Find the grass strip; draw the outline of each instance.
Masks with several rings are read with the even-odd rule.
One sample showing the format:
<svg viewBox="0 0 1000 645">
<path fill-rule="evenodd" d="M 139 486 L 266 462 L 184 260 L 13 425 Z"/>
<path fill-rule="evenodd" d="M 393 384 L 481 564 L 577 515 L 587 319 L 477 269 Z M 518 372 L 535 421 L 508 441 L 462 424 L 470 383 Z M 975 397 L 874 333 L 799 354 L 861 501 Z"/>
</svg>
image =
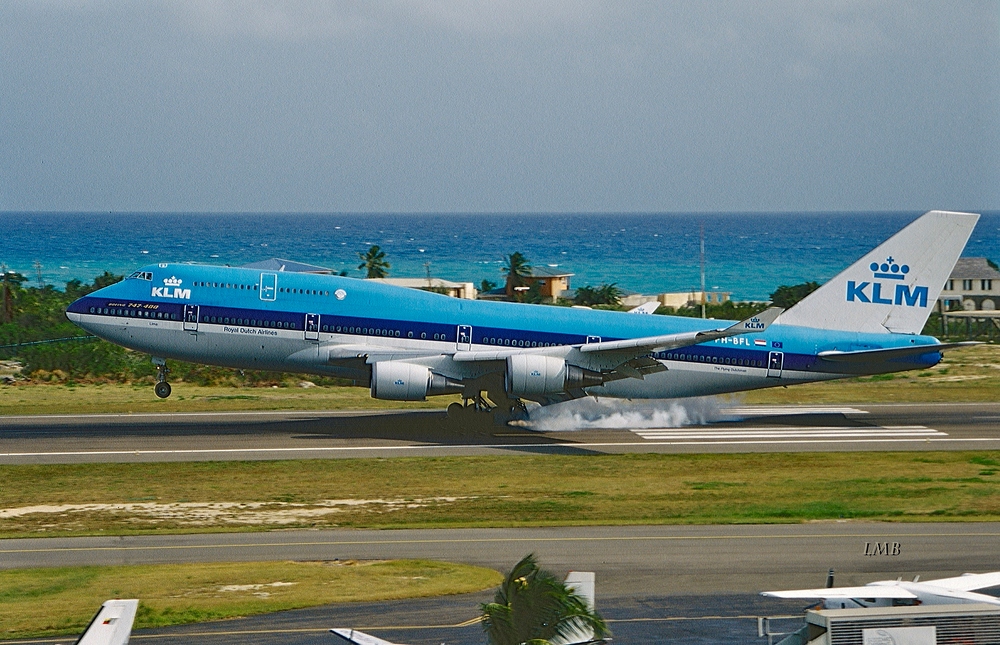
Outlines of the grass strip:
<svg viewBox="0 0 1000 645">
<path fill-rule="evenodd" d="M 183 412 L 258 410 L 340 410 L 445 409 L 455 396 L 433 397 L 427 401 L 411 403 L 371 399 L 367 389 L 356 387 L 260 387 L 204 386 L 176 381 L 173 395 L 166 400 L 156 399 L 149 385 L 119 384 L 84 384 L 72 385 L 34 384 L 0 385 L 0 415 Z M 734 395 L 735 400 L 751 404 L 837 403 L 932 402 L 995 402 L 1000 388 L 1000 345 L 983 345 L 949 352 L 939 365 L 927 370 L 800 385 L 788 388 L 772 388 Z"/>
<path fill-rule="evenodd" d="M 141 601 L 134 628 L 157 627 L 237 617 L 342 602 L 388 600 L 475 592 L 500 584 L 501 574 L 490 569 L 444 562 L 413 560 L 363 562 L 351 561 L 265 562 L 57 568 L 0 571 L 0 635 L 8 639 L 80 633 L 105 599 L 113 598 L 137 598 Z"/>
<path fill-rule="evenodd" d="M 546 455 L 284 461 L 0 466 L 0 537 L 268 530 L 279 528 L 405 528 L 639 524 L 780 523 L 838 519 L 897 521 L 939 521 L 1000 520 L 1000 451 L 961 452 L 704 454 Z"/>
</svg>

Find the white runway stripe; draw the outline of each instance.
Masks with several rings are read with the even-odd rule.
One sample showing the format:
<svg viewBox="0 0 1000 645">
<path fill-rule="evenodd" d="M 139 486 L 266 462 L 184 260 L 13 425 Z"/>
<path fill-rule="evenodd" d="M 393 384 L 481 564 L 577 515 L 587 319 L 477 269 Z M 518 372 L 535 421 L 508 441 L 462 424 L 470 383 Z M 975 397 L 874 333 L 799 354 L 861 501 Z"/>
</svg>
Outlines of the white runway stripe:
<svg viewBox="0 0 1000 645">
<path fill-rule="evenodd" d="M 806 439 L 829 438 L 847 438 L 851 439 L 881 437 L 942 437 L 948 434 L 923 426 L 900 426 L 844 427 L 835 426 L 821 427 L 809 426 L 787 427 L 740 427 L 710 428 L 702 426 L 698 427 L 653 429 L 637 429 L 632 431 L 637 435 L 648 440 L 690 440 L 765 439 L 778 439 L 801 438 Z"/>
<path fill-rule="evenodd" d="M 805 414 L 869 414 L 864 410 L 850 407 L 836 406 L 743 406 L 723 409 L 723 413 L 728 416 L 738 416 L 742 417 L 753 416 L 790 415 Z"/>
</svg>

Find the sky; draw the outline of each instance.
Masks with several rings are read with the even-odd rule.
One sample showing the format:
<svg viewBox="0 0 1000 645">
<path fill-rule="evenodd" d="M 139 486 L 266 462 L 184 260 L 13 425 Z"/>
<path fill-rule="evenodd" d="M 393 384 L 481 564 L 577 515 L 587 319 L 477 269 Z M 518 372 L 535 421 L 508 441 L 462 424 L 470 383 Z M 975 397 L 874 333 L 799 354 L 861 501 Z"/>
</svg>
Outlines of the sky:
<svg viewBox="0 0 1000 645">
<path fill-rule="evenodd" d="M 628 212 L 1000 209 L 1000 1 L 945 2 L 843 0 L 711 2 L 564 0 L 387 0 L 185 1 L 6 0 L 0 4 L 0 211 L 345 212 Z"/>
</svg>

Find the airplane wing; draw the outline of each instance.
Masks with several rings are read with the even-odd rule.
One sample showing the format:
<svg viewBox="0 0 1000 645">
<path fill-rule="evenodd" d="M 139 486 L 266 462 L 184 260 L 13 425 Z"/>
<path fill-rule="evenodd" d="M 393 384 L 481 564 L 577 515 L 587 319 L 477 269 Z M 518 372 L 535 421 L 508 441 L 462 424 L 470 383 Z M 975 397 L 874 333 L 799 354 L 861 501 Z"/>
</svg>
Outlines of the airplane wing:
<svg viewBox="0 0 1000 645">
<path fill-rule="evenodd" d="M 606 341 L 584 344 L 577 347 L 581 352 L 588 353 L 600 352 L 637 357 L 656 351 L 685 347 L 727 337 L 750 333 L 759 333 L 765 331 L 784 310 L 774 306 L 752 317 L 725 328 L 636 338 L 613 341 Z M 526 353 L 547 354 L 552 348 L 526 350 L 518 348 L 493 350 L 460 351 L 453 354 L 453 360 L 461 362 L 504 360 L 507 356 Z"/>
<path fill-rule="evenodd" d="M 978 574 L 966 574 L 957 577 L 924 581 L 925 584 L 955 591 L 973 591 L 998 586 L 1000 586 L 1000 571 L 988 573 Z"/>
<path fill-rule="evenodd" d="M 627 313 L 638 314 L 652 314 L 659 308 L 660 304 L 658 301 L 651 301 L 642 304 L 627 311 Z"/>
<path fill-rule="evenodd" d="M 139 603 L 138 600 L 116 600 L 107 600 L 91 621 L 84 633 L 76 643 L 76 645 L 128 645 L 132 627 Z"/>
<path fill-rule="evenodd" d="M 848 363 L 882 361 L 943 351 L 944 350 L 981 344 L 976 341 L 965 341 L 960 342 L 910 346 L 905 347 L 850 351 L 839 351 L 835 350 L 823 351 L 818 353 L 819 358 L 827 361 Z"/>
<path fill-rule="evenodd" d="M 840 598 L 879 598 L 894 599 L 917 598 L 918 596 L 909 591 L 898 586 L 870 586 L 840 587 L 802 590 L 772 591 L 762 592 L 761 596 L 789 599 L 817 599 Z"/>
<path fill-rule="evenodd" d="M 727 337 L 750 333 L 759 333 L 765 331 L 784 310 L 779 307 L 772 307 L 752 317 L 725 328 L 622 340 L 591 343 L 580 346 L 579 350 L 586 353 L 597 352 L 623 352 L 635 355 L 641 355 L 650 352 L 689 346 Z"/>
<path fill-rule="evenodd" d="M 336 628 L 329 631 L 347 642 L 357 645 L 397 645 L 390 642 L 353 629 L 344 629 Z"/>
</svg>

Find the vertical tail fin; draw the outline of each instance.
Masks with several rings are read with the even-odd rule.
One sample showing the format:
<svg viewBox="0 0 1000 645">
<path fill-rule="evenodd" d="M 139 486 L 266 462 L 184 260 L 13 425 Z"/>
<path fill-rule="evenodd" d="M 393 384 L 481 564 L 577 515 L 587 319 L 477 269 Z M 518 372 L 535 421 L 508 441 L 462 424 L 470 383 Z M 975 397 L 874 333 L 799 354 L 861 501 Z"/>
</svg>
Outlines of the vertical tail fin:
<svg viewBox="0 0 1000 645">
<path fill-rule="evenodd" d="M 75 645 L 128 645 L 139 602 L 138 600 L 108 600 L 102 606 Z"/>
<path fill-rule="evenodd" d="M 593 610 L 595 599 L 595 572 L 588 572 L 570 571 L 565 580 L 565 585 L 586 602 L 588 609 Z M 594 632 L 589 626 L 577 625 L 563 637 L 555 637 L 551 642 L 555 645 L 580 645 L 592 642 L 595 636 Z"/>
<path fill-rule="evenodd" d="M 858 332 L 919 334 L 979 218 L 978 214 L 930 210 L 781 315 L 779 324 Z"/>
</svg>

